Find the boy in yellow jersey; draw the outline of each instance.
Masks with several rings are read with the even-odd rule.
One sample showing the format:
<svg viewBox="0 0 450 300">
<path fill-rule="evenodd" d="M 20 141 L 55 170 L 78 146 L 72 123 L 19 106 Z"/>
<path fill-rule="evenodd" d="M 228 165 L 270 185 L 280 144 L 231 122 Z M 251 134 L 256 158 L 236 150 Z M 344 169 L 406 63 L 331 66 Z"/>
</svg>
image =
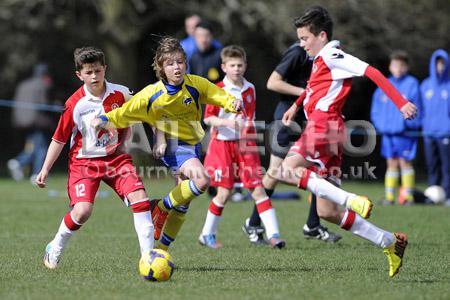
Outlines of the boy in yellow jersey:
<svg viewBox="0 0 450 300">
<path fill-rule="evenodd" d="M 183 224 L 188 205 L 190 201 L 204 192 L 209 185 L 210 179 L 199 158 L 200 154 L 200 142 L 204 136 L 204 131 L 200 123 L 202 116 L 201 104 L 210 104 L 222 107 L 228 112 L 238 113 L 242 104 L 231 95 L 202 77 L 194 75 L 186 74 L 186 56 L 178 40 L 174 38 L 169 37 L 161 39 L 154 58 L 153 67 L 159 81 L 146 87 L 134 96 L 123 106 L 100 116 L 91 122 L 91 126 L 97 129 L 110 126 L 121 128 L 127 127 L 134 122 L 146 122 L 164 134 L 168 144 L 162 160 L 182 180 L 164 199 L 152 202 L 152 215 L 155 228 L 155 239 L 159 240 L 167 216 L 170 215 L 158 248 L 167 249 L 177 234 Z"/>
</svg>

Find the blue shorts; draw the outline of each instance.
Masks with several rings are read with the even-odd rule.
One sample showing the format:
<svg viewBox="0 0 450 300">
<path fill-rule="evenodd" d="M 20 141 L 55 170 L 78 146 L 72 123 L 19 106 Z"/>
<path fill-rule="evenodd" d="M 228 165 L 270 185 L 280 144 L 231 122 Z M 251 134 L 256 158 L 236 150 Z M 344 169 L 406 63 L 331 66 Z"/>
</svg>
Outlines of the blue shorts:
<svg viewBox="0 0 450 300">
<path fill-rule="evenodd" d="M 181 141 L 169 140 L 167 142 L 167 148 L 165 154 L 161 159 L 165 165 L 169 168 L 174 171 L 178 170 L 183 164 L 183 163 L 192 158 L 201 159 L 201 144 L 192 145 Z"/>
<path fill-rule="evenodd" d="M 411 161 L 415 158 L 416 154 L 417 146 L 417 138 L 394 135 L 382 135 L 382 144 L 381 153 L 383 157 L 387 159 L 394 158 L 402 158 L 406 160 Z"/>
</svg>

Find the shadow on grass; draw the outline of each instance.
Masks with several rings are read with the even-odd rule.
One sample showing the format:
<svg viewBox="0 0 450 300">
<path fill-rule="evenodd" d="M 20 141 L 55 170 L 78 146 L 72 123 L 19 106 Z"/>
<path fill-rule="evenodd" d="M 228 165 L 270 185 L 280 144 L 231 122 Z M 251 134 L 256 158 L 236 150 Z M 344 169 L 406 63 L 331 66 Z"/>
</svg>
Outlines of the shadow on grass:
<svg viewBox="0 0 450 300">
<path fill-rule="evenodd" d="M 197 267 L 176 267 L 176 271 L 197 272 L 230 272 L 228 271 L 237 272 L 270 272 L 275 273 L 282 272 L 280 273 L 291 272 L 330 272 L 328 271 L 337 272 L 350 272 L 351 270 L 350 268 L 336 267 L 329 268 L 323 267 L 278 267 L 231 267 L 209 266 L 201 266 Z"/>
</svg>

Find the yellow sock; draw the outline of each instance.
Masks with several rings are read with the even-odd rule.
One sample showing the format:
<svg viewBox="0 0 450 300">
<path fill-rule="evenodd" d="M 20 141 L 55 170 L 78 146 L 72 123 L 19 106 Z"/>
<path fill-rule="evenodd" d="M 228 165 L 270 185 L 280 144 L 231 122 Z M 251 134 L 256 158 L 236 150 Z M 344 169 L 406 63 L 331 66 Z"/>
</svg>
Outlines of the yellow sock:
<svg viewBox="0 0 450 300">
<path fill-rule="evenodd" d="M 173 209 L 170 211 L 166 221 L 162 235 L 158 244 L 157 248 L 164 250 L 167 250 L 172 242 L 174 241 L 184 223 L 186 217 L 187 207 L 189 206 L 181 206 L 183 207 Z"/>
<path fill-rule="evenodd" d="M 196 187 L 195 183 L 191 180 L 184 180 L 173 189 L 163 200 L 158 202 L 158 207 L 164 211 L 168 211 L 175 207 L 181 206 L 186 204 L 204 192 Z"/>
<path fill-rule="evenodd" d="M 412 201 L 413 199 L 413 193 L 415 186 L 415 172 L 413 168 L 407 168 L 401 170 L 401 175 L 402 187 L 404 191 L 405 199 L 407 201 Z"/>
<path fill-rule="evenodd" d="M 386 200 L 390 201 L 394 201 L 395 199 L 395 191 L 398 186 L 399 173 L 398 169 L 394 168 L 388 168 L 385 175 L 385 196 Z"/>
</svg>

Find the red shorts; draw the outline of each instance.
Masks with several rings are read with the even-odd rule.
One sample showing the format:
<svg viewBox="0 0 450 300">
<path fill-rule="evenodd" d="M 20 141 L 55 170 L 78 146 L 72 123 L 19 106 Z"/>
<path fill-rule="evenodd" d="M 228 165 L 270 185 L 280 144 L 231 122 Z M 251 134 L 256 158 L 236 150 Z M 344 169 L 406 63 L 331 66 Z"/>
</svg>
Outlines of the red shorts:
<svg viewBox="0 0 450 300">
<path fill-rule="evenodd" d="M 306 127 L 298 141 L 290 148 L 289 152 L 293 152 L 301 154 L 307 160 L 314 164 L 310 169 L 318 173 L 323 176 L 328 175 L 340 175 L 340 169 L 342 161 L 342 157 L 344 146 L 346 139 L 346 132 L 343 118 L 338 114 L 319 111 L 315 111 L 308 116 Z"/>
<path fill-rule="evenodd" d="M 101 181 L 103 181 L 107 184 L 123 199 L 132 192 L 140 189 L 144 189 L 144 184 L 136 172 L 131 156 L 127 154 L 121 154 L 119 155 L 112 155 L 104 157 L 87 159 L 71 159 L 69 163 L 68 193 L 70 200 L 70 206 L 74 206 L 77 202 L 87 202 L 94 203 L 95 196 Z"/>
<path fill-rule="evenodd" d="M 210 185 L 223 187 L 229 189 L 233 188 L 234 183 L 238 177 L 245 188 L 254 188 L 262 185 L 262 172 L 259 154 L 257 151 L 256 142 L 240 140 L 236 141 L 226 141 L 218 140 L 213 138 L 209 144 L 208 151 L 205 158 L 204 165 L 212 179 Z"/>
</svg>

